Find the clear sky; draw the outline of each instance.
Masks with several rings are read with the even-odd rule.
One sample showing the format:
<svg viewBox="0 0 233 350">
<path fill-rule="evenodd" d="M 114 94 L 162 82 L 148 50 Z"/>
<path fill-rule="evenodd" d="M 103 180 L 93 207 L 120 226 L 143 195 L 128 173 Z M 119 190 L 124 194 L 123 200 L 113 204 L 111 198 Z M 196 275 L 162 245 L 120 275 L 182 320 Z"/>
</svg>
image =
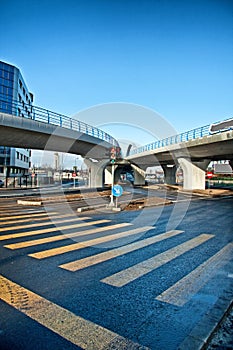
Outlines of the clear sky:
<svg viewBox="0 0 233 350">
<path fill-rule="evenodd" d="M 112 102 L 128 102 L 145 106 L 156 111 L 167 119 L 178 132 L 184 131 L 233 116 L 233 0 L 73 0 L 0 0 L 0 59 L 17 66 L 21 71 L 30 91 L 34 92 L 35 104 L 70 116 L 93 105 Z M 98 125 L 102 121 L 97 119 L 92 125 Z"/>
</svg>

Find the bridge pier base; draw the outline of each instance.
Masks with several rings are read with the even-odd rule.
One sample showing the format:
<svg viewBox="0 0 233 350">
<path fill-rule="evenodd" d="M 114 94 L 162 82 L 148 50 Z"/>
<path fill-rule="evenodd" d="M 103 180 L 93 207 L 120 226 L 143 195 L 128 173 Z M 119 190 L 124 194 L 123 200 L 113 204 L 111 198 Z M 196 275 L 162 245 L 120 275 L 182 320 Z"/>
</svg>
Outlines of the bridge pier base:
<svg viewBox="0 0 233 350">
<path fill-rule="evenodd" d="M 143 185 L 141 186 L 145 185 L 145 177 L 138 172 L 134 170 L 134 185 Z"/>
<path fill-rule="evenodd" d="M 209 159 L 206 159 L 201 162 L 191 162 L 191 160 L 186 158 L 179 158 L 178 161 L 183 171 L 183 189 L 191 190 L 198 189 L 202 190 L 205 189 L 205 171 L 210 161 Z"/>
<path fill-rule="evenodd" d="M 134 185 L 143 185 L 141 186 L 145 185 L 145 171 L 138 166 L 134 164 L 131 164 L 131 166 L 134 171 Z"/>
<path fill-rule="evenodd" d="M 164 173 L 164 180 L 166 184 L 168 184 L 172 185 L 176 184 L 176 172 L 177 168 L 176 165 L 161 165 L 163 169 Z"/>
</svg>

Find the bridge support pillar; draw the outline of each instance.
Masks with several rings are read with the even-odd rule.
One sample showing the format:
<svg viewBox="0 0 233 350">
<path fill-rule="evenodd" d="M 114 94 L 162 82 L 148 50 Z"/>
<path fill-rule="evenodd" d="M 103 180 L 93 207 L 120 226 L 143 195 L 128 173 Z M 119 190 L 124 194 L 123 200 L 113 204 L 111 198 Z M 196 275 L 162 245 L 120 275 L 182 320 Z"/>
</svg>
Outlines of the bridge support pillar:
<svg viewBox="0 0 233 350">
<path fill-rule="evenodd" d="M 164 180 L 166 184 L 168 184 L 172 185 L 176 184 L 176 172 L 177 168 L 176 165 L 161 165 L 163 169 L 164 173 Z"/>
<path fill-rule="evenodd" d="M 134 170 L 134 185 L 145 185 L 145 177 L 143 176 L 138 172 Z"/>
<path fill-rule="evenodd" d="M 230 160 L 229 163 L 230 167 L 231 165 L 232 171 L 233 169 L 233 160 Z"/>
<path fill-rule="evenodd" d="M 197 189 L 201 189 L 199 190 L 205 189 L 205 171 L 210 161 L 209 159 L 205 159 L 204 161 L 200 162 L 191 162 L 191 160 L 186 158 L 179 158 L 178 161 L 183 171 L 183 189 L 192 190 Z"/>
<path fill-rule="evenodd" d="M 94 188 L 103 187 L 104 183 L 104 170 L 108 161 L 105 160 L 94 162 L 89 159 L 85 159 L 85 163 L 87 166 L 89 170 L 89 186 L 90 188 Z"/>
<path fill-rule="evenodd" d="M 133 167 L 134 173 L 134 185 L 145 185 L 145 171 L 136 165 L 135 164 L 131 164 L 132 169 Z"/>
<path fill-rule="evenodd" d="M 104 180 L 105 178 L 104 182 L 107 186 L 108 185 L 112 184 L 112 176 L 111 167 L 109 166 L 107 166 L 104 171 Z"/>
<path fill-rule="evenodd" d="M 104 183 L 107 185 L 111 185 L 112 183 L 112 166 L 110 165 L 111 166 L 107 166 L 105 170 L 105 179 Z M 114 164 L 114 183 L 117 183 L 119 181 L 120 177 L 120 173 L 118 167 L 118 165 Z"/>
</svg>

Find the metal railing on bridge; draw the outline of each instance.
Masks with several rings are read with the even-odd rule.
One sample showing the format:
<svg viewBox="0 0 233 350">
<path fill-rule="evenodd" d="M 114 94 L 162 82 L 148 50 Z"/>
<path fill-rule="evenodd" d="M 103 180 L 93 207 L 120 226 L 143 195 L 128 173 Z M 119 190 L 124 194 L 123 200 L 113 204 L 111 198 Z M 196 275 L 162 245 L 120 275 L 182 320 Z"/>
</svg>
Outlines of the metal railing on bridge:
<svg viewBox="0 0 233 350">
<path fill-rule="evenodd" d="M 210 131 L 213 124 L 209 124 L 202 127 L 199 127 L 186 132 L 162 139 L 139 147 L 130 151 L 129 156 L 138 154 L 144 152 L 153 150 L 179 143 L 184 142 L 195 139 L 204 137 L 205 136 L 211 135 L 214 133 Z M 222 129 L 217 130 L 218 133 L 225 131 L 226 131 L 226 128 Z M 232 127 L 227 128 L 232 130 Z M 228 119 L 224 121 L 228 121 L 231 119 Z"/>
<path fill-rule="evenodd" d="M 36 106 L 22 102 L 10 99 L 0 95 L 0 112 L 14 115 L 22 118 L 22 117 L 49 124 L 61 127 L 80 132 L 107 142 L 115 146 L 119 146 L 117 140 L 107 133 L 100 129 L 92 126 L 86 123 L 64 115 Z"/>
</svg>

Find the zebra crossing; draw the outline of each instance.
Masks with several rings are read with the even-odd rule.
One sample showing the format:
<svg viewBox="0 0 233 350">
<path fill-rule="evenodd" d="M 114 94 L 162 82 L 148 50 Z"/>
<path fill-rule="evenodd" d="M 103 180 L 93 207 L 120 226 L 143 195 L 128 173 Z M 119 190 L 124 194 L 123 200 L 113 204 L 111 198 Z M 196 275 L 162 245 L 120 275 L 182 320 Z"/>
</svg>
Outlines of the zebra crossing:
<svg viewBox="0 0 233 350">
<path fill-rule="evenodd" d="M 181 230 L 174 230 L 161 233 L 145 238 L 141 235 L 156 229 L 151 226 L 135 227 L 130 223 L 125 222 L 115 223 L 108 219 L 93 219 L 88 216 L 79 216 L 75 217 L 68 214 L 61 214 L 57 212 L 50 212 L 49 216 L 44 212 L 31 211 L 27 213 L 6 216 L 0 220 L 0 239 L 3 243 L 3 247 L 11 251 L 28 248 L 27 255 L 31 258 L 41 260 L 72 252 L 77 252 L 83 248 L 96 246 L 101 248 L 101 244 L 118 242 L 117 247 L 107 249 L 101 252 L 58 265 L 61 269 L 75 273 L 81 270 L 90 268 L 116 258 L 136 251 L 139 253 L 146 248 L 169 239 L 174 241 L 174 246 L 145 260 L 120 270 L 120 266 L 116 273 L 99 280 L 103 284 L 118 288 L 123 288 L 127 285 L 154 271 L 160 267 L 197 248 L 214 238 L 214 234 L 208 234 L 202 233 L 180 244 L 175 243 L 178 236 L 185 236 L 185 232 Z M 184 305 L 220 268 L 230 260 L 233 252 L 233 244 L 229 243 L 219 251 L 184 277 L 155 297 L 156 300 L 180 306 Z M 43 249 L 43 245 L 47 243 L 63 242 L 61 246 Z M 32 247 L 38 247 L 37 251 L 29 252 Z M 72 241 L 67 243 L 67 239 Z"/>
</svg>

